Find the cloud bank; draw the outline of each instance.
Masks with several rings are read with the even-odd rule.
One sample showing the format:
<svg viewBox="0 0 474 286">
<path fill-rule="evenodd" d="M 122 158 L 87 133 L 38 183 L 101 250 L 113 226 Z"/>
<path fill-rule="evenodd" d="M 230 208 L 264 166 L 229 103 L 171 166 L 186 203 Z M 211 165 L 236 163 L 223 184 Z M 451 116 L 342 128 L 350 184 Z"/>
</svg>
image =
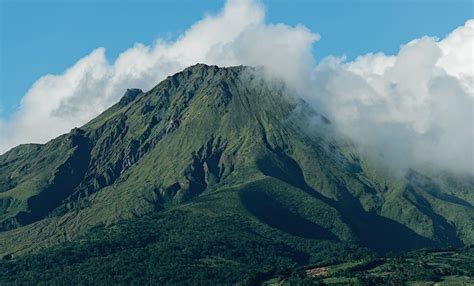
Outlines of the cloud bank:
<svg viewBox="0 0 474 286">
<path fill-rule="evenodd" d="M 193 25 L 174 42 L 158 39 L 150 46 L 138 43 L 124 52 L 112 63 L 107 60 L 104 47 L 94 50 L 60 75 L 47 75 L 37 80 L 22 100 L 19 111 L 8 120 L 0 121 L 0 154 L 20 143 L 35 142 L 42 143 L 85 123 L 119 100 L 126 88 L 135 87 L 147 90 L 168 76 L 198 62 L 222 66 L 241 65 L 263 66 L 273 76 L 282 78 L 302 96 L 331 119 L 339 131 L 361 145 L 378 148 L 385 157 L 399 165 L 405 165 L 430 163 L 454 170 L 473 173 L 473 125 L 474 73 L 473 68 L 474 20 L 470 20 L 441 40 L 430 37 L 416 39 L 402 46 L 398 54 L 389 56 L 381 53 L 367 54 L 347 63 L 344 58 L 328 57 L 316 63 L 310 50 L 320 36 L 301 25 L 270 24 L 265 22 L 265 9 L 260 2 L 249 0 L 229 0 L 217 15 L 208 15 Z"/>
<path fill-rule="evenodd" d="M 470 20 L 441 40 L 431 37 L 416 39 L 402 46 L 397 56 L 388 56 L 381 53 L 362 56 L 350 63 L 338 58 L 327 58 L 316 67 L 313 75 L 314 85 L 317 96 L 312 97 L 335 122 L 341 132 L 363 146 L 380 150 L 387 161 L 396 166 L 406 168 L 416 165 L 428 164 L 458 172 L 474 173 L 474 59 L 474 20 Z"/>
</svg>

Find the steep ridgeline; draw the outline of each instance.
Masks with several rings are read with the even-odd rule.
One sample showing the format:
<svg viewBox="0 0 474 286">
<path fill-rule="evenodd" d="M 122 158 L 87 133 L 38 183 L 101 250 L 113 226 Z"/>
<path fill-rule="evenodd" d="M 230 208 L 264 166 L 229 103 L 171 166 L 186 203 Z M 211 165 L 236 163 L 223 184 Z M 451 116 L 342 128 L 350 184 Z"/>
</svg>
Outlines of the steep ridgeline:
<svg viewBox="0 0 474 286">
<path fill-rule="evenodd" d="M 114 224 L 120 220 L 133 221 L 145 215 L 158 214 L 174 222 L 173 231 L 177 232 L 192 229 L 187 218 L 193 217 L 193 225 L 203 225 L 200 232 L 224 231 L 215 229 L 221 219 L 231 219 L 233 225 L 245 224 L 246 234 L 257 241 L 275 242 L 295 241 L 294 245 L 315 245 L 319 242 L 361 246 L 377 251 L 394 251 L 425 247 L 460 246 L 474 243 L 474 181 L 472 177 L 458 176 L 444 172 L 425 172 L 413 170 L 402 176 L 394 174 L 370 154 L 360 154 L 348 143 L 333 136 L 331 123 L 302 102 L 286 95 L 283 83 L 269 84 L 259 77 L 255 69 L 244 67 L 221 68 L 199 64 L 167 78 L 148 92 L 132 89 L 115 105 L 85 125 L 42 145 L 36 144 L 21 145 L 0 156 L 0 254 L 18 256 L 85 235 L 93 229 Z M 311 256 L 309 248 L 301 251 Z M 178 212 L 186 218 L 178 220 Z"/>
</svg>

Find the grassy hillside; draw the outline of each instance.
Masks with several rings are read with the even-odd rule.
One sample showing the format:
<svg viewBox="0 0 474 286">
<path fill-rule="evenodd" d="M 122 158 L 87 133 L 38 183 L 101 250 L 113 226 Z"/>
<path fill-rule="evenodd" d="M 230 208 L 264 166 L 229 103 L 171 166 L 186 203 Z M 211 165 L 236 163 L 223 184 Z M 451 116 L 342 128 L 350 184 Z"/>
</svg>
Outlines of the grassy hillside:
<svg viewBox="0 0 474 286">
<path fill-rule="evenodd" d="M 195 269 L 225 268 L 230 277 L 216 276 L 215 280 L 236 281 L 243 275 L 247 277 L 272 267 L 282 271 L 313 263 L 330 262 L 330 253 L 341 253 L 344 258 L 377 253 L 397 252 L 429 247 L 461 247 L 474 243 L 474 178 L 433 170 L 411 170 L 405 174 L 394 173 L 375 155 L 362 152 L 336 134 L 331 122 L 301 101 L 290 96 L 282 83 L 264 81 L 257 70 L 245 67 L 219 68 L 214 66 L 196 65 L 168 78 L 149 91 L 128 90 L 121 101 L 85 125 L 42 145 L 21 145 L 0 156 L 0 254 L 15 259 L 1 267 L 13 267 L 7 276 L 17 280 L 22 272 L 28 277 L 55 281 L 59 268 L 44 269 L 45 261 L 66 259 L 63 271 L 75 279 L 89 272 L 100 280 L 115 279 L 118 270 L 134 273 L 125 263 L 140 264 L 147 277 L 174 279 L 169 273 L 150 274 L 166 264 L 189 268 L 186 273 L 206 273 Z M 192 276 L 176 276 L 180 282 Z M 218 244 L 229 243 L 224 250 Z M 253 264 L 244 263 L 253 258 Z"/>
<path fill-rule="evenodd" d="M 334 239 L 326 241 L 325 232 L 316 225 L 304 233 L 279 231 L 291 229 L 291 225 L 284 221 L 274 228 L 246 214 L 236 191 L 204 196 L 194 202 L 159 213 L 121 222 L 107 228 L 97 227 L 80 239 L 47 249 L 37 254 L 18 257 L 12 260 L 0 263 L 0 281 L 7 283 L 27 283 L 31 281 L 53 283 L 73 283 L 77 281 L 87 284 L 128 284 L 132 282 L 138 284 L 161 284 L 165 283 L 180 284 L 205 282 L 230 284 L 257 277 L 261 272 L 284 273 L 307 264 L 320 262 L 337 263 L 341 259 L 365 257 L 369 251 Z M 215 200 L 227 202 L 219 209 L 213 207 Z M 335 257 L 333 253 L 345 253 L 344 257 Z M 299 217 L 295 214 L 285 214 L 288 216 Z"/>
</svg>

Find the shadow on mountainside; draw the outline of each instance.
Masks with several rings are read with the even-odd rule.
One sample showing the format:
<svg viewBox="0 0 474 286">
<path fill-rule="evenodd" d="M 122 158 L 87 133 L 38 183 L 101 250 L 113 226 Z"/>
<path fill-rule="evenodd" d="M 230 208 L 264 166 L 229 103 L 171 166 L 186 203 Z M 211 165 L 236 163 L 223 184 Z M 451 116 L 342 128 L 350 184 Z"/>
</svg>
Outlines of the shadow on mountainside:
<svg viewBox="0 0 474 286">
<path fill-rule="evenodd" d="M 373 250 L 382 253 L 393 251 L 405 251 L 418 248 L 439 246 L 439 244 L 431 240 L 419 235 L 409 228 L 391 219 L 380 216 L 373 212 L 368 212 L 364 210 L 360 202 L 347 189 L 343 182 L 337 182 L 338 187 L 341 197 L 338 201 L 326 197 L 309 186 L 306 181 L 299 165 L 295 160 L 280 150 L 272 150 L 274 156 L 279 161 L 279 165 L 275 163 L 275 159 L 261 160 L 258 165 L 264 175 L 275 178 L 300 189 L 312 196 L 313 198 L 321 201 L 337 210 L 341 216 L 342 220 L 348 225 L 356 236 L 360 244 Z M 296 227 L 304 228 L 305 224 L 300 224 L 296 221 L 286 223 L 292 224 Z M 247 206 L 257 217 L 261 216 L 258 212 Z M 262 200 L 268 200 L 268 198 L 261 197 Z M 284 166 L 284 171 L 281 166 Z"/>
</svg>

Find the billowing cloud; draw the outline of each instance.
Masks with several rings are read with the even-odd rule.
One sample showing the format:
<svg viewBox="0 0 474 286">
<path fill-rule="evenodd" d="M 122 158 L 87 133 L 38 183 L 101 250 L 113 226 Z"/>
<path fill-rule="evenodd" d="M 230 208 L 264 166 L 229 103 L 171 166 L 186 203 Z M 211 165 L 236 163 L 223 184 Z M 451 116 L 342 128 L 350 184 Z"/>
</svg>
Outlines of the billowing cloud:
<svg viewBox="0 0 474 286">
<path fill-rule="evenodd" d="M 316 63 L 311 51 L 313 44 L 320 36 L 301 25 L 269 24 L 265 22 L 265 9 L 260 2 L 249 0 L 229 0 L 217 15 L 208 15 L 193 25 L 174 42 L 158 39 L 150 46 L 138 43 L 124 52 L 112 63 L 107 60 L 104 48 L 98 48 L 60 75 L 47 75 L 39 79 L 22 99 L 20 110 L 8 120 L 0 122 L 0 153 L 20 143 L 46 141 L 77 126 L 84 124 L 117 101 L 128 87 L 136 87 L 147 90 L 169 75 L 198 62 L 223 66 L 242 65 L 263 66 L 270 75 L 282 78 L 301 96 L 332 120 L 338 131 L 363 147 L 376 148 L 394 165 L 404 167 L 420 164 L 428 164 L 470 173 L 474 172 L 473 154 L 474 62 L 473 57 L 474 35 L 474 20 L 468 21 L 441 40 L 431 37 L 416 39 L 402 46 L 397 56 L 378 53 L 367 54 L 349 62 L 339 57 L 328 57 Z"/>
<path fill-rule="evenodd" d="M 343 134 L 347 135 L 362 146 L 381 151 L 384 157 L 393 165 L 404 168 L 418 165 L 427 164 L 456 171 L 474 173 L 474 87 L 473 83 L 474 73 L 473 51 L 474 47 L 474 20 L 470 20 L 441 40 L 430 37 L 416 39 L 402 46 L 397 56 L 387 56 L 381 53 L 362 56 L 351 62 L 344 62 L 344 58 L 327 58 L 316 67 L 313 76 L 314 92 L 308 97 L 331 118 Z"/>
</svg>

